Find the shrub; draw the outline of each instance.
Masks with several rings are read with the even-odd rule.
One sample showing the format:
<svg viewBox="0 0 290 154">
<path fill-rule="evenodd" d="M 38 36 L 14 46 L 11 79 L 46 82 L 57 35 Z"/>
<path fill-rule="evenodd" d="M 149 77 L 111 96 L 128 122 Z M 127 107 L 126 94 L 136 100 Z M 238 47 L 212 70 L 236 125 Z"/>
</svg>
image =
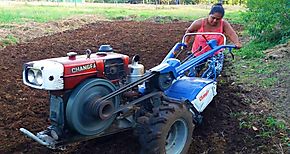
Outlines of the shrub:
<svg viewBox="0 0 290 154">
<path fill-rule="evenodd" d="M 245 21 L 246 29 L 250 35 L 260 41 L 266 41 L 270 42 L 281 43 L 285 42 L 289 39 L 290 29 L 289 27 L 290 23 L 290 14 L 289 16 L 290 9 L 288 0 L 248 0 L 247 5 L 248 10 L 246 12 L 243 16 L 243 20 Z"/>
<path fill-rule="evenodd" d="M 259 58 L 263 58 L 265 56 L 263 52 L 263 50 L 267 50 L 266 49 L 274 46 L 275 44 L 271 42 L 264 42 L 252 41 L 248 43 L 244 45 L 245 46 L 241 49 L 236 51 L 236 54 L 242 58 L 244 59 Z"/>
</svg>

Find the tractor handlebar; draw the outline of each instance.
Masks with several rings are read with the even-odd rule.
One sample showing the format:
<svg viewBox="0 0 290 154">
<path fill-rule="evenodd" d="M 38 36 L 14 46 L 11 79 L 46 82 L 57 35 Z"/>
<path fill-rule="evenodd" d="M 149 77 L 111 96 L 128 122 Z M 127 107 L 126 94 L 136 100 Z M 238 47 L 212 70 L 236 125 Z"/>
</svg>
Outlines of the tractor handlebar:
<svg viewBox="0 0 290 154">
<path fill-rule="evenodd" d="M 221 35 L 223 37 L 224 41 L 224 45 L 226 45 L 226 36 L 225 35 L 221 33 L 211 32 L 198 32 L 196 33 L 187 33 L 183 36 L 182 41 L 181 43 L 185 44 L 185 38 L 188 37 L 195 35 L 203 35 L 201 36 L 208 35 Z M 206 40 L 207 42 L 209 41 L 207 40 Z"/>
</svg>

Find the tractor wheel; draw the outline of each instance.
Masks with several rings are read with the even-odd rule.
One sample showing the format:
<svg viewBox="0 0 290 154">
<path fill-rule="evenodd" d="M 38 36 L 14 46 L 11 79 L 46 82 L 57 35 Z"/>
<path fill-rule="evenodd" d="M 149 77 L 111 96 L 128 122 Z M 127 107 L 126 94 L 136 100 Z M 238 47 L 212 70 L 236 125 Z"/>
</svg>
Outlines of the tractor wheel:
<svg viewBox="0 0 290 154">
<path fill-rule="evenodd" d="M 80 134 L 85 135 L 95 135 L 101 132 L 110 126 L 115 118 L 116 115 L 112 114 L 115 109 L 119 106 L 119 98 L 115 97 L 109 100 L 105 101 L 100 104 L 97 100 L 102 97 L 111 93 L 116 90 L 116 87 L 110 82 L 106 80 L 102 79 L 88 79 L 79 85 L 74 89 L 69 98 L 67 103 L 66 110 L 66 116 L 67 122 L 70 128 Z"/>
<path fill-rule="evenodd" d="M 190 146 L 192 137 L 192 133 L 194 126 L 192 119 L 192 113 L 188 110 L 184 104 L 181 104 L 164 102 L 161 106 L 153 109 L 153 113 L 148 115 L 144 116 L 138 118 L 138 124 L 136 130 L 138 136 L 139 134 L 139 141 L 141 145 L 141 153 L 160 154 L 186 154 Z"/>
</svg>

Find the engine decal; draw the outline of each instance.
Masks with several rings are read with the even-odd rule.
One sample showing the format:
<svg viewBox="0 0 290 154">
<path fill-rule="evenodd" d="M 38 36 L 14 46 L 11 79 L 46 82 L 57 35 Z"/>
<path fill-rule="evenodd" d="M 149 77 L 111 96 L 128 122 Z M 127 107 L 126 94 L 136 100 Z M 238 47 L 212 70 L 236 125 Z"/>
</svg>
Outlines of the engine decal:
<svg viewBox="0 0 290 154">
<path fill-rule="evenodd" d="M 94 63 L 90 63 L 92 64 L 88 64 L 84 65 L 71 68 L 71 72 L 74 73 L 75 73 L 87 70 L 91 69 L 96 68 L 96 64 Z"/>
</svg>

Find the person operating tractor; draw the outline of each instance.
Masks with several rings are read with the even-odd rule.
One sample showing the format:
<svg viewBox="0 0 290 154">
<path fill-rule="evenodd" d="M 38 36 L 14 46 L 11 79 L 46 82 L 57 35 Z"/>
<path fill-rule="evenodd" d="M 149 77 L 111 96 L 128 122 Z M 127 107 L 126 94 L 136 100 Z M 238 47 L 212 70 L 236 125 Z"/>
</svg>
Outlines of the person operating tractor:
<svg viewBox="0 0 290 154">
<path fill-rule="evenodd" d="M 238 36 L 232 27 L 229 22 L 224 19 L 223 19 L 225 12 L 225 11 L 221 3 L 218 3 L 213 5 L 209 13 L 208 17 L 196 20 L 187 28 L 186 33 L 201 33 L 208 32 L 221 33 L 225 35 L 235 45 L 237 49 L 241 48 L 243 46 L 242 45 L 239 40 Z M 207 40 L 216 39 L 219 46 L 224 44 L 224 39 L 222 35 L 210 35 L 204 34 L 202 35 L 195 35 L 194 38 L 191 51 L 194 55 L 196 57 L 210 50 L 211 50 L 211 47 L 207 44 Z M 217 65 L 217 73 L 218 75 L 221 71 L 224 57 L 222 53 L 219 51 L 215 53 L 215 55 L 220 63 L 218 64 Z M 191 41 L 192 36 L 188 35 L 185 39 L 184 43 L 188 48 Z M 201 68 L 197 66 L 196 70 L 198 74 Z"/>
<path fill-rule="evenodd" d="M 207 18 L 203 18 L 196 20 L 187 28 L 186 33 L 203 32 L 215 32 L 225 34 L 230 40 L 230 41 L 234 43 L 238 49 L 242 47 L 242 45 L 240 42 L 236 33 L 232 27 L 229 22 L 224 19 L 223 19 L 225 12 L 223 7 L 222 4 L 218 3 L 213 5 Z M 194 40 L 192 48 L 192 52 L 196 51 L 201 45 L 202 47 L 202 51 L 200 52 L 196 52 L 194 56 L 197 56 L 209 50 L 210 50 L 210 48 L 206 43 L 206 39 L 208 40 L 213 39 L 217 39 L 218 43 L 218 45 L 222 45 L 224 42 L 223 43 L 223 38 L 219 35 L 207 35 L 201 36 L 203 35 L 198 35 L 194 37 Z M 185 39 L 185 43 L 188 47 L 190 40 L 190 36 L 186 38 Z"/>
</svg>

